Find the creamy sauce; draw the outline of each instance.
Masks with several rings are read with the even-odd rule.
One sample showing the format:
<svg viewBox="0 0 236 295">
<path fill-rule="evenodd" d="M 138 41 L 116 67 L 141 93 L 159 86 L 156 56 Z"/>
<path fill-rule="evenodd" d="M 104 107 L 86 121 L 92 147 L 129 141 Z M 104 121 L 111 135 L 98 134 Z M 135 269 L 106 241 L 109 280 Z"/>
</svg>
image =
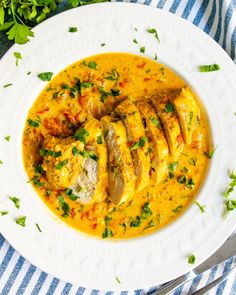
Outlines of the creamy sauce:
<svg viewBox="0 0 236 295">
<path fill-rule="evenodd" d="M 153 232 L 168 224 L 180 216 L 193 200 L 205 176 L 209 160 L 204 153 L 209 151 L 211 147 L 209 130 L 203 109 L 196 97 L 201 116 L 198 120 L 198 132 L 202 135 L 201 139 L 197 139 L 190 145 L 185 145 L 180 155 L 174 164 L 174 172 L 170 172 L 174 162 L 170 158 L 166 173 L 156 189 L 151 181 L 149 186 L 134 195 L 132 200 L 115 207 L 108 198 L 102 202 L 89 204 L 83 204 L 70 199 L 63 191 L 51 189 L 47 180 L 39 165 L 35 170 L 35 165 L 41 163 L 40 149 L 44 138 L 72 136 L 75 132 L 75 127 L 84 122 L 88 114 L 92 115 L 98 119 L 113 110 L 117 103 L 127 97 L 132 97 L 132 101 L 137 101 L 147 97 L 163 94 L 169 94 L 187 85 L 182 79 L 166 67 L 154 61 L 136 55 L 115 53 L 92 56 L 71 65 L 57 75 L 48 84 L 36 100 L 29 112 L 23 135 L 23 160 L 28 176 L 39 195 L 48 207 L 61 219 L 69 225 L 80 231 L 103 238 L 108 237 L 120 239 L 138 236 Z M 58 197 L 62 195 L 69 208 L 69 213 L 65 215 Z M 81 93 L 75 89 L 76 78 L 81 80 L 83 84 Z M 106 95 L 112 89 L 116 95 Z M 181 176 L 185 176 L 185 181 L 181 181 Z"/>
</svg>

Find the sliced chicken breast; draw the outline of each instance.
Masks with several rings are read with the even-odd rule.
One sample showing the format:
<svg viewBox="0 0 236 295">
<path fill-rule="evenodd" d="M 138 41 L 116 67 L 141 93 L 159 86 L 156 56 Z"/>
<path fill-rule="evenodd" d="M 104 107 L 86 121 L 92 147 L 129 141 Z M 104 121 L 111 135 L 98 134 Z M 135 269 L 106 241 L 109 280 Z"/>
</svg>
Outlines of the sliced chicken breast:
<svg viewBox="0 0 236 295">
<path fill-rule="evenodd" d="M 196 119 L 199 113 L 199 108 L 192 93 L 188 87 L 185 87 L 181 89 L 179 93 L 171 98 L 171 102 L 173 103 L 176 113 L 177 113 L 181 128 L 184 139 L 186 144 L 190 144 L 191 142 L 192 134 L 195 127 L 195 125 Z"/>
<path fill-rule="evenodd" d="M 183 148 L 184 144 L 182 135 L 179 123 L 174 106 L 166 95 L 162 97 L 160 97 L 152 98 L 152 102 L 155 108 L 164 128 L 165 135 L 168 143 L 169 149 L 171 153 L 173 160 L 176 160 L 179 156 Z"/>
<path fill-rule="evenodd" d="M 107 149 L 105 141 L 103 135 L 101 122 L 92 117 L 89 117 L 83 126 L 83 135 L 82 139 L 85 143 L 85 147 L 83 152 L 81 153 L 83 157 L 82 170 L 73 186 L 69 187 L 73 190 L 74 195 L 78 196 L 78 201 L 82 203 L 102 202 L 107 196 L 106 192 L 108 184 L 107 157 Z"/>
<path fill-rule="evenodd" d="M 137 177 L 136 182 L 136 190 L 140 191 L 149 184 L 150 175 L 149 177 L 150 167 L 149 144 L 147 139 L 145 135 L 145 131 L 142 123 L 142 119 L 138 109 L 131 101 L 127 99 L 119 104 L 115 111 L 119 114 L 125 125 L 127 133 L 128 142 L 130 146 L 130 149 L 133 160 L 136 177 Z"/>
<path fill-rule="evenodd" d="M 167 170 L 167 163 L 169 152 L 168 146 L 161 123 L 154 108 L 150 104 L 148 101 L 141 101 L 136 104 L 142 116 L 143 123 L 148 139 L 149 139 L 150 149 L 151 168 L 150 173 L 151 179 L 153 180 L 155 187 L 161 181 L 163 177 Z"/>
<path fill-rule="evenodd" d="M 105 138 L 107 143 L 108 153 L 108 172 L 109 185 L 108 190 L 111 201 L 116 205 L 120 204 L 129 200 L 134 196 L 135 184 L 136 177 L 134 172 L 134 168 L 130 151 L 128 146 L 126 130 L 124 125 L 123 125 L 122 121 L 112 122 L 111 121 L 110 117 L 106 116 L 107 117 L 103 117 L 102 121 L 104 125 Z"/>
</svg>

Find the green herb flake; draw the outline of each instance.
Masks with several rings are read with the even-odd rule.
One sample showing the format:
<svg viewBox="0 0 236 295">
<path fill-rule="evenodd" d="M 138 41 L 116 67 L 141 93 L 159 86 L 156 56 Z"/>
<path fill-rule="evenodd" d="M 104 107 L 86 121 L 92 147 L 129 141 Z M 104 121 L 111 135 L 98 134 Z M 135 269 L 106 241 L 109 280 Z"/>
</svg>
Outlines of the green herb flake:
<svg viewBox="0 0 236 295">
<path fill-rule="evenodd" d="M 22 58 L 21 53 L 17 52 L 15 52 L 13 53 L 15 58 L 16 58 L 16 66 L 18 66 L 19 62 L 19 60 L 23 59 Z"/>
<path fill-rule="evenodd" d="M 137 27 L 135 27 L 134 30 L 137 31 L 138 31 Z"/>
<path fill-rule="evenodd" d="M 94 152 L 90 151 L 87 151 L 85 150 L 79 153 L 83 156 L 83 157 L 93 159 L 95 161 L 99 160 L 98 159 L 98 157 Z"/>
<path fill-rule="evenodd" d="M 165 109 L 166 113 L 170 113 L 174 111 L 174 107 L 172 103 L 168 102 L 167 104 L 166 102 Z"/>
<path fill-rule="evenodd" d="M 132 220 L 130 223 L 130 227 L 139 227 L 141 224 L 141 220 L 140 216 L 136 216 L 136 219 Z"/>
<path fill-rule="evenodd" d="M 50 81 L 53 75 L 53 73 L 51 72 L 41 72 L 43 73 L 39 73 L 38 76 L 42 81 Z"/>
<path fill-rule="evenodd" d="M 236 185 L 236 174 L 233 170 L 230 174 L 230 179 L 232 179 L 232 180 L 229 185 L 227 189 L 224 193 L 224 197 L 227 198 L 229 198 L 232 192 L 233 192 Z"/>
<path fill-rule="evenodd" d="M 9 213 L 9 211 L 0 211 L 1 216 L 8 215 Z"/>
<path fill-rule="evenodd" d="M 8 83 L 3 86 L 5 88 L 9 87 L 13 85 L 12 83 Z"/>
<path fill-rule="evenodd" d="M 103 47 L 107 44 L 105 43 L 101 43 L 100 46 Z"/>
<path fill-rule="evenodd" d="M 51 195 L 51 190 L 49 189 L 46 190 L 46 195 L 49 196 Z"/>
<path fill-rule="evenodd" d="M 144 46 L 141 46 L 140 49 L 140 53 L 145 53 L 145 49 L 146 50 Z"/>
<path fill-rule="evenodd" d="M 160 40 L 157 32 L 156 29 L 152 28 L 153 29 L 147 29 L 147 32 L 153 34 L 154 34 L 154 36 L 160 44 Z"/>
<path fill-rule="evenodd" d="M 187 182 L 187 178 L 186 175 L 180 175 L 180 177 L 179 175 L 177 179 L 178 183 L 183 184 L 185 184 Z"/>
<path fill-rule="evenodd" d="M 78 198 L 77 196 L 73 194 L 73 190 L 71 188 L 67 188 L 65 191 L 65 193 L 72 201 L 76 201 Z"/>
<path fill-rule="evenodd" d="M 194 180 L 191 178 L 187 181 L 186 186 L 187 188 L 192 189 L 193 189 L 193 188 L 195 184 Z"/>
<path fill-rule="evenodd" d="M 31 73 L 31 71 L 29 71 L 28 70 L 27 75 L 30 75 Z"/>
<path fill-rule="evenodd" d="M 192 255 L 188 257 L 188 263 L 190 264 L 194 264 L 196 259 L 195 256 L 196 255 Z"/>
<path fill-rule="evenodd" d="M 160 123 L 158 119 L 159 118 L 154 117 L 150 117 L 150 119 L 155 126 L 160 127 Z"/>
<path fill-rule="evenodd" d="M 44 148 L 41 148 L 39 151 L 40 156 L 42 157 L 47 156 L 51 156 L 56 158 L 61 156 L 62 155 L 61 151 L 56 151 L 48 150 Z"/>
<path fill-rule="evenodd" d="M 112 69 L 111 72 L 106 73 L 109 75 L 105 77 L 106 80 L 115 81 L 117 81 L 118 80 L 120 76 L 118 72 L 117 73 L 116 69 Z"/>
<path fill-rule="evenodd" d="M 142 219 L 146 219 L 153 214 L 151 208 L 150 209 L 150 204 L 149 202 L 145 202 L 142 208 L 141 213 L 141 217 Z"/>
<path fill-rule="evenodd" d="M 175 162 L 168 164 L 169 176 L 170 179 L 174 178 L 174 173 L 178 165 L 178 162 Z"/>
<path fill-rule="evenodd" d="M 29 118 L 27 121 L 28 124 L 32 127 L 38 128 L 40 124 L 41 123 L 37 120 L 33 120 Z"/>
<path fill-rule="evenodd" d="M 217 64 L 212 64 L 210 65 L 203 65 L 199 66 L 199 72 L 209 72 L 216 71 L 220 70 L 220 66 Z"/>
<path fill-rule="evenodd" d="M 45 184 L 41 182 L 39 177 L 38 176 L 34 176 L 31 180 L 32 183 L 37 187 L 41 187 Z"/>
<path fill-rule="evenodd" d="M 110 94 L 115 97 L 120 95 L 120 90 L 116 89 L 111 89 L 111 93 Z"/>
<path fill-rule="evenodd" d="M 101 134 L 100 136 L 97 137 L 97 144 L 102 144 L 103 143 Z"/>
<path fill-rule="evenodd" d="M 59 195 L 58 197 L 58 201 L 60 204 L 62 211 L 63 209 L 63 214 L 61 215 L 63 218 L 67 218 L 69 215 L 70 211 L 70 207 L 68 203 L 66 203 L 62 195 Z"/>
<path fill-rule="evenodd" d="M 96 71 L 97 67 L 97 63 L 93 61 L 91 61 L 88 63 L 88 67 L 92 69 L 95 69 Z"/>
<path fill-rule="evenodd" d="M 82 84 L 81 82 L 81 87 L 87 88 L 91 88 L 93 85 L 93 83 L 87 82 L 83 82 Z"/>
<path fill-rule="evenodd" d="M 111 238 L 113 235 L 112 229 L 111 231 L 110 229 L 106 227 L 102 235 L 103 240 L 104 239 L 107 238 Z"/>
<path fill-rule="evenodd" d="M 43 232 L 42 231 L 38 223 L 35 224 L 37 229 L 38 229 L 39 232 Z"/>
<path fill-rule="evenodd" d="M 75 156 L 79 156 L 80 154 L 80 152 L 77 147 L 74 146 L 72 149 L 72 154 Z"/>
<path fill-rule="evenodd" d="M 175 209 L 171 210 L 175 213 L 178 213 L 182 210 L 183 206 L 181 205 L 177 206 Z"/>
<path fill-rule="evenodd" d="M 73 33 L 78 31 L 77 27 L 69 27 L 68 30 L 68 32 Z"/>
<path fill-rule="evenodd" d="M 28 217 L 24 216 L 21 216 L 23 217 L 20 217 L 16 219 L 16 223 L 22 226 L 23 227 L 27 226 L 26 225 L 26 218 Z"/>
<path fill-rule="evenodd" d="M 68 164 L 69 160 L 67 159 L 62 161 L 61 161 L 55 165 L 55 169 L 60 170 L 65 166 Z"/>
<path fill-rule="evenodd" d="M 147 139 L 146 137 L 141 137 L 139 141 L 133 144 L 130 148 L 131 152 L 132 151 L 139 149 L 137 148 L 144 147 L 145 143 L 146 143 Z"/>
<path fill-rule="evenodd" d="M 206 152 L 204 152 L 204 155 L 208 157 L 210 160 L 212 158 L 218 146 L 216 145 L 214 149 L 210 151 Z"/>
<path fill-rule="evenodd" d="M 80 129 L 78 130 L 77 130 L 74 136 L 74 137 L 80 141 L 81 142 L 85 144 L 86 144 L 86 137 L 90 136 L 89 135 L 88 131 L 84 129 Z"/>
<path fill-rule="evenodd" d="M 17 209 L 21 208 L 20 207 L 20 199 L 16 197 L 12 196 L 9 196 L 9 198 L 14 204 Z"/>
<path fill-rule="evenodd" d="M 0 165 L 4 164 L 3 163 L 2 159 L 1 161 L 0 159 Z"/>
<path fill-rule="evenodd" d="M 143 231 L 150 228 L 155 226 L 155 224 L 153 220 L 151 220 L 148 224 L 143 230 Z"/>
<path fill-rule="evenodd" d="M 157 60 L 157 54 L 155 52 L 154 60 Z"/>
<path fill-rule="evenodd" d="M 133 42 L 133 43 L 138 44 L 138 42 L 134 37 Z"/>
<path fill-rule="evenodd" d="M 11 136 L 7 135 L 9 136 L 5 136 L 4 139 L 9 142 L 11 138 Z"/>
<path fill-rule="evenodd" d="M 205 211 L 205 209 L 203 209 L 207 206 L 203 205 L 200 205 L 200 203 L 196 201 L 194 201 L 194 205 L 195 203 L 199 208 L 201 213 L 204 213 Z"/>
<path fill-rule="evenodd" d="M 122 284 L 121 283 L 120 279 L 116 276 L 115 278 L 118 284 Z"/>
</svg>

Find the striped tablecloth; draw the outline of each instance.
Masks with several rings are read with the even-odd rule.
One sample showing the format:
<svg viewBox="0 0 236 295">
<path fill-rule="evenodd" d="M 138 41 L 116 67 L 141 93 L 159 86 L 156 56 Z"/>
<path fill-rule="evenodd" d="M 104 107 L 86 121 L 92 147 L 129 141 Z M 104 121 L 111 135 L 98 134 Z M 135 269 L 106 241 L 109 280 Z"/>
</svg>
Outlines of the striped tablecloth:
<svg viewBox="0 0 236 295">
<path fill-rule="evenodd" d="M 72 285 L 49 275 L 33 265 L 12 248 L 8 242 L 0 235 L 0 295 L 13 294 L 13 295 L 28 294 L 45 294 L 49 295 L 56 294 L 85 295 L 89 294 L 94 295 L 100 294 L 113 295 L 128 295 L 133 294 L 135 295 L 148 294 L 161 286 L 153 286 L 147 289 L 131 291 L 115 292 L 110 292 L 106 290 L 98 290 L 86 289 L 82 286 L 78 285 Z M 173 13 L 181 17 L 186 19 L 203 30 L 218 42 L 226 51 L 231 57 L 234 62 L 236 62 L 236 0 L 155 0 L 129 0 L 134 3 L 137 2 L 159 8 Z M 215 267 L 201 275 L 197 277 L 174 292 L 174 295 L 192 294 L 194 291 L 210 282 L 219 275 L 228 271 L 236 258 L 231 258 L 219 267 Z M 234 273 L 227 280 L 222 283 L 216 288 L 209 292 L 209 295 L 221 294 L 228 295 L 236 295 L 236 278 Z M 11 44 L 4 35 L 0 32 L 0 58 L 11 45 Z M 58 7 L 57 13 L 64 10 L 68 9 L 68 2 L 64 0 Z"/>
</svg>

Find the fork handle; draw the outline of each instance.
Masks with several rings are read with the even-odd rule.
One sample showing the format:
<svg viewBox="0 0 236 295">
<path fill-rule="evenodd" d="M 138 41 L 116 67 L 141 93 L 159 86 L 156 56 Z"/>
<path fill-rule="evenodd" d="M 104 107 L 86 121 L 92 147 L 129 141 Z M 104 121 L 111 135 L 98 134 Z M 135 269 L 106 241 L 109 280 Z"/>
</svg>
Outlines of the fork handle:
<svg viewBox="0 0 236 295">
<path fill-rule="evenodd" d="M 195 275 L 191 272 L 190 272 L 174 280 L 169 283 L 168 283 L 163 287 L 150 294 L 151 295 L 167 295 L 171 293 L 172 291 L 176 289 L 184 283 L 185 283 L 191 280 L 194 276 Z"/>
</svg>

